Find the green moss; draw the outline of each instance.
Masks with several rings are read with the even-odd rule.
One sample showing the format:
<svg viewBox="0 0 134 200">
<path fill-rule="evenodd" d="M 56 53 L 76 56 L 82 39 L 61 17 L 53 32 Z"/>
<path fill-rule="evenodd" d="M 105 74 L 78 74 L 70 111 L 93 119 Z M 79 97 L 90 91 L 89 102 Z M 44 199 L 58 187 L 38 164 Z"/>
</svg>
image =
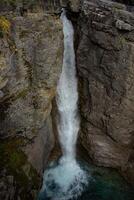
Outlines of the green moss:
<svg viewBox="0 0 134 200">
<path fill-rule="evenodd" d="M 2 38 L 6 35 L 9 35 L 11 24 L 8 19 L 7 20 L 4 16 L 0 16 L 0 38 Z"/>
<path fill-rule="evenodd" d="M 119 35 L 118 40 L 118 45 L 121 49 L 123 47 L 126 42 L 126 39 L 121 35 Z"/>
<path fill-rule="evenodd" d="M 25 98 L 27 94 L 30 89 L 29 88 L 25 88 L 25 89 L 21 91 L 17 94 L 8 98 L 7 101 L 10 102 L 14 101 L 20 98 Z"/>
<path fill-rule="evenodd" d="M 13 176 L 17 184 L 17 187 L 22 190 L 20 195 L 23 199 L 27 199 L 31 198 L 30 194 L 28 190 L 29 186 L 31 191 L 34 190 L 38 190 L 40 179 L 36 171 L 27 160 L 27 156 L 24 153 L 20 148 L 21 146 L 25 145 L 25 140 L 21 138 L 13 138 L 15 139 L 1 140 L 0 141 L 0 170 L 5 169 L 7 170 L 7 173 Z"/>
<path fill-rule="evenodd" d="M 23 90 L 19 93 L 18 92 L 18 96 L 17 94 L 15 98 L 13 99 L 15 100 L 20 98 L 24 98 L 27 94 L 29 89 L 27 88 Z"/>
</svg>

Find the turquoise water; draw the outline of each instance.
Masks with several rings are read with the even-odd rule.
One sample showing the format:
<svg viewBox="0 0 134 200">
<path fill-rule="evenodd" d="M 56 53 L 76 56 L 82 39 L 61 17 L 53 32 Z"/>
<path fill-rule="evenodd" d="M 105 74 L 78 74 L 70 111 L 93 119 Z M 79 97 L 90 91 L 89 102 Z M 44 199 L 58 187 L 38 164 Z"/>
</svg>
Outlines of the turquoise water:
<svg viewBox="0 0 134 200">
<path fill-rule="evenodd" d="M 75 187 L 75 182 L 70 188 L 67 194 L 63 195 L 62 191 L 63 190 L 57 186 L 54 180 L 47 178 L 46 182 L 46 186 L 44 190 L 43 190 L 39 193 L 38 200 L 134 200 L 134 188 L 127 184 L 125 180 L 114 170 L 105 168 L 97 167 L 91 164 L 88 164 L 84 162 L 79 162 L 79 165 L 87 175 L 88 183 L 88 185 L 83 185 L 83 191 L 80 196 L 76 197 L 77 196 L 75 190 L 72 190 L 73 187 Z M 56 168 L 59 164 L 58 161 L 56 161 L 51 163 L 47 170 L 52 170 Z M 75 192 L 71 194 L 71 198 L 70 199 L 68 195 L 71 191 Z"/>
</svg>

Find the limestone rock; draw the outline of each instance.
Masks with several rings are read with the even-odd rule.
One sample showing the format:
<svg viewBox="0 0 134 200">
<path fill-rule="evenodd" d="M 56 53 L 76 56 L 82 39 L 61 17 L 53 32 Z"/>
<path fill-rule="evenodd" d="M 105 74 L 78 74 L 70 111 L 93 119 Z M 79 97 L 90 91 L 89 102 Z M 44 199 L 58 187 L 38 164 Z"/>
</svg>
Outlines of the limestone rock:
<svg viewBox="0 0 134 200">
<path fill-rule="evenodd" d="M 130 24 L 126 23 L 125 22 L 121 20 L 117 20 L 116 23 L 116 28 L 118 28 L 120 30 L 130 31 L 134 29 Z"/>
<path fill-rule="evenodd" d="M 7 138 L 25 138 L 26 143 L 19 148 L 28 156 L 28 160 L 41 176 L 49 155 L 54 145 L 54 134 L 52 128 L 51 114 L 52 104 L 51 106 L 52 101 L 55 96 L 57 83 L 60 75 L 62 64 L 63 41 L 62 26 L 59 17 L 54 16 L 42 13 L 40 10 L 35 12 L 29 12 L 24 16 L 17 16 L 11 13 L 4 13 L 5 17 L 10 21 L 11 25 L 10 33 L 1 38 L 0 39 L 0 114 L 0 138 L 7 140 Z"/>
<path fill-rule="evenodd" d="M 48 10 L 50 12 L 54 12 L 56 13 L 61 12 L 61 8 L 63 7 L 67 7 L 68 8 L 72 10 L 70 11 L 77 12 L 78 12 L 80 8 L 80 0 L 56 0 L 58 1 L 52 0 L 45 0 L 44 2 L 44 6 L 45 10 Z"/>
<path fill-rule="evenodd" d="M 99 135 L 95 134 L 93 135 L 89 135 L 88 137 L 90 149 L 90 155 L 94 162 L 101 166 L 112 167 L 117 167 L 123 166 L 127 163 L 129 156 L 129 150 L 122 147 L 120 147 L 115 143 L 107 136 L 103 135 Z M 111 163 L 109 162 L 111 159 Z"/>
<path fill-rule="evenodd" d="M 70 0 L 70 5 L 73 12 L 78 12 L 80 9 L 80 0 Z"/>
<path fill-rule="evenodd" d="M 132 171 L 134 171 L 134 160 L 129 157 L 133 154 L 134 134 L 134 86 L 133 82 L 134 78 L 134 31 L 132 28 L 134 25 L 134 18 L 133 14 L 127 11 L 125 5 L 109 1 L 101 0 L 96 1 L 84 0 L 82 6 L 82 12 L 78 21 L 78 30 L 77 30 L 79 41 L 77 51 L 77 62 L 79 81 L 80 103 L 80 111 L 82 119 L 80 139 L 82 144 L 83 144 L 96 164 L 104 166 L 114 167 L 123 171 L 127 171 L 127 176 L 123 173 L 126 177 L 131 177 L 131 182 L 134 182 Z"/>
</svg>

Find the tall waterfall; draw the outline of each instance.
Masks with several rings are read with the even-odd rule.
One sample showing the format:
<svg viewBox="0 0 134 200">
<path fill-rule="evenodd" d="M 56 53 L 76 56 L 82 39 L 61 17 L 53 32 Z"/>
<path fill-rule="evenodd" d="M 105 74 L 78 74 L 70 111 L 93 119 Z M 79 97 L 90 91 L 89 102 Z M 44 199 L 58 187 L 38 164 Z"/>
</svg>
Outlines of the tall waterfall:
<svg viewBox="0 0 134 200">
<path fill-rule="evenodd" d="M 62 157 L 59 161 L 55 163 L 55 162 L 51 163 L 50 167 L 45 171 L 43 184 L 40 195 L 40 199 L 46 200 L 47 198 L 53 200 L 70 200 L 79 197 L 82 193 L 85 187 L 88 183 L 87 175 L 85 171 L 83 171 L 77 162 L 75 156 L 75 150 L 78 132 L 79 130 L 79 121 L 77 105 L 78 98 L 77 85 L 76 71 L 75 64 L 74 40 L 74 32 L 72 23 L 67 19 L 65 10 L 63 10 L 61 17 L 63 23 L 64 41 L 64 54 L 62 71 L 60 79 L 58 84 L 57 91 L 57 97 L 56 99 L 60 117 L 58 125 L 59 136 L 60 142 L 62 149 Z"/>
<path fill-rule="evenodd" d="M 65 10 L 64 9 L 61 18 L 63 23 L 64 41 L 64 54 L 62 72 L 59 82 L 57 90 L 57 102 L 58 108 L 60 115 L 60 119 L 58 127 L 59 134 L 61 146 L 62 146 L 63 153 L 63 157 L 66 161 L 75 159 L 75 149 L 76 143 L 79 127 L 79 122 L 77 104 L 78 99 L 77 84 L 76 71 L 75 62 L 74 41 L 74 32 L 73 27 L 71 22 L 67 19 Z"/>
</svg>

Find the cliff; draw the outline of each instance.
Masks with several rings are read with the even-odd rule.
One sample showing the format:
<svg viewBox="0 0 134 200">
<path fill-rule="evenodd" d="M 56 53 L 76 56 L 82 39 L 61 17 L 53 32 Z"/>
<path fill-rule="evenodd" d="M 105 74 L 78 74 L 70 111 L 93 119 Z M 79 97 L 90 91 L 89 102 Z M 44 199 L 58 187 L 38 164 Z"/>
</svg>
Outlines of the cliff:
<svg viewBox="0 0 134 200">
<path fill-rule="evenodd" d="M 42 12 L 41 10 L 34 12 L 28 11 L 23 17 L 12 12 L 3 12 L 0 18 L 0 30 L 1 34 L 0 43 L 0 119 L 0 172 L 3 188 L 5 182 L 8 182 L 8 176 L 11 177 L 11 183 L 7 184 L 21 186 L 16 189 L 12 186 L 15 189 L 5 188 L 0 196 L 1 199 L 5 199 L 11 195 L 16 195 L 15 193 L 23 199 L 33 199 L 34 194 L 39 186 L 39 175 L 42 175 L 45 165 L 48 160 L 49 155 L 54 145 L 55 140 L 52 125 L 51 113 L 52 105 L 52 100 L 56 93 L 56 87 L 62 64 L 63 37 L 62 32 L 62 26 L 59 17 Z M 38 182 L 36 179 L 36 185 L 34 179 L 38 176 Z M 7 194 L 7 190 L 9 190 L 9 194 Z M 11 197 L 12 200 L 15 197 Z"/>
<path fill-rule="evenodd" d="M 77 68 L 79 83 L 79 104 L 81 119 L 81 129 L 79 135 L 79 143 L 84 147 L 91 158 L 96 165 L 110 167 L 118 169 L 129 182 L 134 183 L 134 110 L 134 86 L 133 82 L 134 76 L 134 16 L 131 1 L 127 1 L 127 5 L 122 4 L 111 1 L 100 0 L 66 1 L 53 0 L 49 1 L 15 1 L 2 1 L 0 11 L 0 118 L 0 199 L 8 198 L 12 199 L 16 196 L 21 199 L 35 199 L 40 183 L 41 176 L 57 140 L 56 131 L 51 114 L 55 115 L 55 103 L 52 104 L 56 94 L 56 89 L 62 66 L 63 48 L 63 41 L 62 26 L 59 16 L 62 7 L 66 7 L 70 10 L 69 17 L 73 20 L 75 28 L 75 40 Z"/>
<path fill-rule="evenodd" d="M 80 104 L 80 111 L 82 119 L 81 127 L 80 140 L 89 153 L 94 162 L 98 165 L 116 168 L 122 171 L 122 172 L 129 181 L 134 182 L 134 176 L 133 172 L 134 168 L 134 122 L 133 124 L 134 118 L 134 87 L 133 83 L 134 75 L 134 17 L 133 13 L 128 11 L 125 5 L 109 1 L 99 0 L 101 1 L 85 1 L 83 2 L 80 16 L 78 20 L 78 31 L 79 42 L 77 52 L 77 63 L 79 80 Z"/>
</svg>

